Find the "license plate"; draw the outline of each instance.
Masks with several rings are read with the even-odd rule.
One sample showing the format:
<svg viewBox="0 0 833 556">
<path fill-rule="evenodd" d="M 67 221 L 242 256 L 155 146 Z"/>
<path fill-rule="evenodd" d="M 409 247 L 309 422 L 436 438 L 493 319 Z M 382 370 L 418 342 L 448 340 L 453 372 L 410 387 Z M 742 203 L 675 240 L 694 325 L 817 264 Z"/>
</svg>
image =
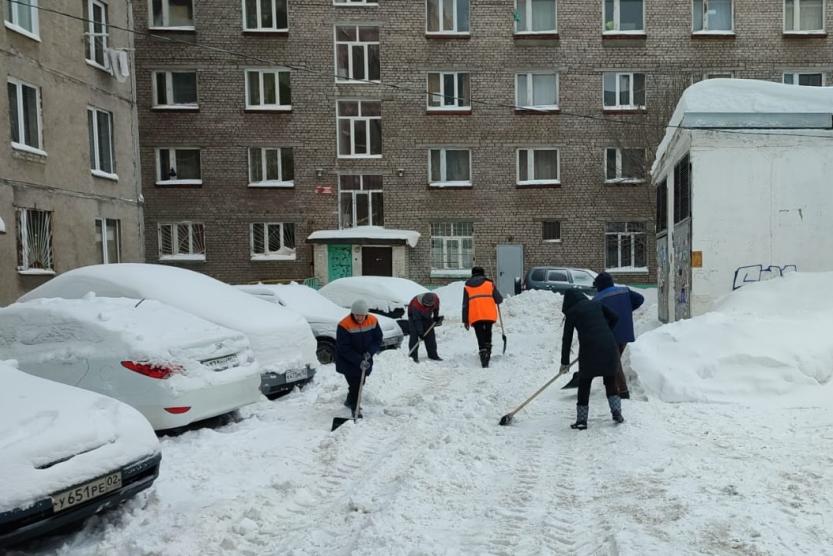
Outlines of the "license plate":
<svg viewBox="0 0 833 556">
<path fill-rule="evenodd" d="M 307 378 L 308 374 L 305 368 L 299 369 L 294 369 L 286 371 L 285 376 L 285 381 L 288 383 L 293 382 Z"/>
<path fill-rule="evenodd" d="M 222 371 L 238 365 L 239 361 L 236 354 L 230 354 L 232 355 L 224 356 L 219 358 L 202 361 L 202 364 L 216 372 Z"/>
<path fill-rule="evenodd" d="M 122 485 L 122 479 L 121 472 L 117 472 L 106 476 L 96 479 L 85 484 L 52 496 L 53 512 L 57 513 L 90 500 L 101 496 L 109 492 L 120 489 Z"/>
</svg>

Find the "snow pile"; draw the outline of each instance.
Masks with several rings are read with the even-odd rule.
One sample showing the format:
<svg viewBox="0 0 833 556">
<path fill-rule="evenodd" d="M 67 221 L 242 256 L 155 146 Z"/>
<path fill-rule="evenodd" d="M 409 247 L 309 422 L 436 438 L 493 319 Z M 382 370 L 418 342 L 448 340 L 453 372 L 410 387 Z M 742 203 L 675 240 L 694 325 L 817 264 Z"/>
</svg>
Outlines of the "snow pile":
<svg viewBox="0 0 833 556">
<path fill-rule="evenodd" d="M 0 455 L 0 513 L 17 508 L 23 508 L 40 499 L 154 454 L 159 450 L 159 443 L 150 425 L 138 411 L 118 401 L 95 393 L 35 377 L 15 369 L 12 361 L 0 362 Z"/>
<path fill-rule="evenodd" d="M 338 305 L 349 308 L 356 299 L 361 298 L 366 300 L 370 308 L 386 312 L 390 312 L 398 308 L 405 308 L 413 297 L 429 291 L 424 287 L 408 279 L 393 277 L 365 276 L 341 278 L 329 283 L 320 289 L 319 293 Z"/>
<path fill-rule="evenodd" d="M 388 229 L 383 227 L 373 226 L 358 226 L 337 230 L 322 230 L 314 232 L 308 237 L 308 241 L 343 240 L 369 239 L 390 240 L 400 240 L 406 243 L 409 247 L 414 248 L 416 247 L 421 235 L 419 232 L 408 230 Z"/>
<path fill-rule="evenodd" d="M 460 322 L 462 318 L 462 303 L 465 281 L 456 281 L 434 289 L 433 293 L 437 294 L 440 300 L 440 313 L 445 316 L 446 321 L 451 321 Z"/>
<path fill-rule="evenodd" d="M 827 294 L 833 273 L 793 273 L 781 279 L 746 285 L 720 301 L 713 312 L 688 320 L 666 325 L 645 334 L 632 345 L 630 357 L 631 366 L 648 394 L 668 402 L 743 402 L 780 397 L 785 404 L 821 394 L 819 386 L 829 393 L 830 380 L 833 375 L 833 343 L 830 338 L 833 327 L 833 301 Z"/>
</svg>

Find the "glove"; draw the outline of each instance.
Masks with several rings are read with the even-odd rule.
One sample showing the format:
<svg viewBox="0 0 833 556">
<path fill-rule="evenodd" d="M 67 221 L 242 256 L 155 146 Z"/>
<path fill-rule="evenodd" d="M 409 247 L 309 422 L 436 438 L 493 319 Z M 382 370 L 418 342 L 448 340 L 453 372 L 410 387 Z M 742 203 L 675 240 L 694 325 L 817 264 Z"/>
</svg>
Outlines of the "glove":
<svg viewBox="0 0 833 556">
<path fill-rule="evenodd" d="M 470 325 L 467 323 L 465 323 L 464 326 L 466 331 L 468 331 L 470 329 Z"/>
<path fill-rule="evenodd" d="M 444 316 L 443 316 L 437 315 L 439 316 L 434 317 L 433 321 L 435 324 L 435 326 L 441 326 L 443 322 L 444 318 Z"/>
<path fill-rule="evenodd" d="M 370 368 L 370 364 L 369 360 L 364 359 L 360 364 L 360 368 L 362 372 L 366 372 Z"/>
<path fill-rule="evenodd" d="M 560 369 L 559 374 L 565 374 L 567 373 L 569 369 L 569 365 L 565 364 L 560 365 Z"/>
<path fill-rule="evenodd" d="M 371 358 L 371 354 L 369 352 L 365 352 L 363 355 L 363 361 L 367 361 L 369 362 Z"/>
</svg>

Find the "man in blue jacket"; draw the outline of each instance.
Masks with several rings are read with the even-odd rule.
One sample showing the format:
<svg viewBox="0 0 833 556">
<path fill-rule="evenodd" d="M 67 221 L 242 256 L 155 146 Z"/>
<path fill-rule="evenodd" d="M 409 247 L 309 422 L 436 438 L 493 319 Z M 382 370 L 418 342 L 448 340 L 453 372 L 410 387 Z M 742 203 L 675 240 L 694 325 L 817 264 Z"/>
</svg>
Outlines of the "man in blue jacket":
<svg viewBox="0 0 833 556">
<path fill-rule="evenodd" d="M 606 272 L 601 272 L 593 281 L 598 293 L 592 299 L 598 301 L 616 313 L 619 319 L 613 328 L 613 332 L 618 346 L 620 359 L 616 376 L 616 385 L 620 398 L 629 399 L 629 392 L 621 361 L 621 357 L 628 343 L 635 341 L 633 321 L 633 311 L 639 308 L 644 303 L 644 297 L 640 294 L 625 286 L 615 286 L 612 276 Z"/>
<path fill-rule="evenodd" d="M 336 371 L 344 376 L 348 384 L 348 393 L 344 405 L 350 408 L 355 417 L 361 417 L 361 409 L 358 405 L 358 395 L 363 373 L 365 380 L 371 374 L 373 365 L 373 356 L 381 350 L 383 334 L 375 316 L 368 313 L 368 303 L 362 299 L 358 299 L 352 304 L 351 313 L 341 320 L 337 328 L 336 365 Z"/>
</svg>

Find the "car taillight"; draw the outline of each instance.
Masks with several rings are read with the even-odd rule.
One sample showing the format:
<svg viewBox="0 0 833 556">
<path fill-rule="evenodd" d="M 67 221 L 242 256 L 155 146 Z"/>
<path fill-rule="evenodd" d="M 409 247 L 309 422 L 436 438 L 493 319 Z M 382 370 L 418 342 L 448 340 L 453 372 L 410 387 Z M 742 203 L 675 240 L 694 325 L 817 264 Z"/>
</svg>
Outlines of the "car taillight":
<svg viewBox="0 0 833 556">
<path fill-rule="evenodd" d="M 165 379 L 171 376 L 177 369 L 175 366 L 169 365 L 161 365 L 129 361 L 122 361 L 121 365 L 128 369 L 151 378 L 160 379 Z"/>
<path fill-rule="evenodd" d="M 164 408 L 165 410 L 166 411 L 172 414 L 183 414 L 189 411 L 192 408 L 189 406 L 181 406 L 177 407 L 170 407 Z"/>
</svg>

